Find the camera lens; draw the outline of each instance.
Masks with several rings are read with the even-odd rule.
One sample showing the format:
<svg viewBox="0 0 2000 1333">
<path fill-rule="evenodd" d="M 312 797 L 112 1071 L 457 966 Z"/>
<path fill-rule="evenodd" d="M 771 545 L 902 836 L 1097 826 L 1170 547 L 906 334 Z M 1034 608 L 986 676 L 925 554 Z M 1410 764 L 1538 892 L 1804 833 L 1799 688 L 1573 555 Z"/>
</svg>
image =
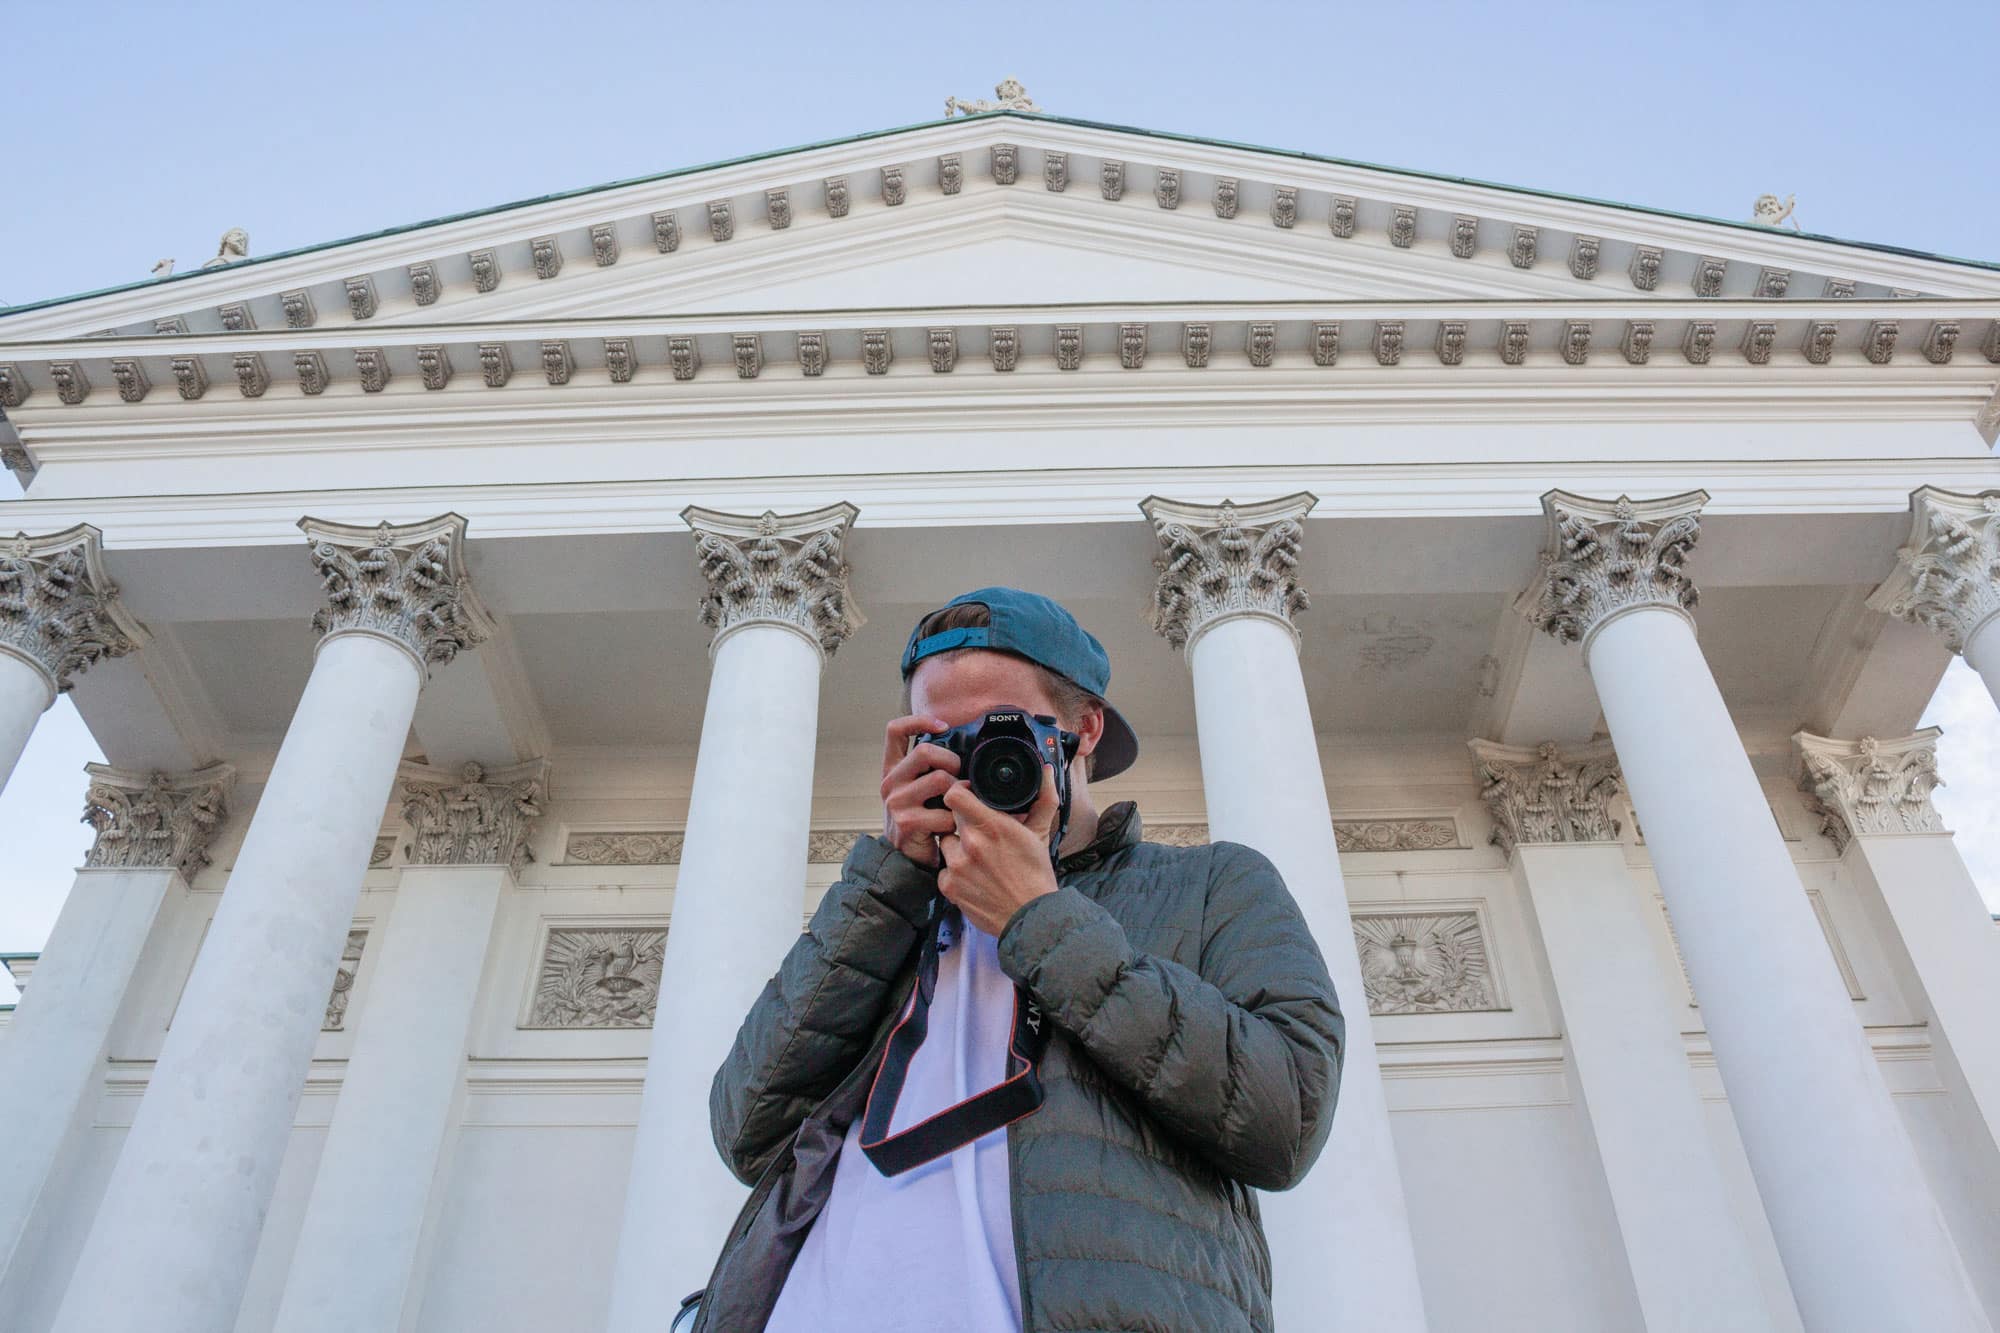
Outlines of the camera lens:
<svg viewBox="0 0 2000 1333">
<path fill-rule="evenodd" d="M 1037 753 L 1031 743 L 1016 737 L 1003 737 L 984 742 L 973 752 L 968 767 L 968 780 L 974 794 L 992 808 L 1008 813 L 1032 806 L 1039 792 L 1042 779 L 1041 767 Z"/>
</svg>

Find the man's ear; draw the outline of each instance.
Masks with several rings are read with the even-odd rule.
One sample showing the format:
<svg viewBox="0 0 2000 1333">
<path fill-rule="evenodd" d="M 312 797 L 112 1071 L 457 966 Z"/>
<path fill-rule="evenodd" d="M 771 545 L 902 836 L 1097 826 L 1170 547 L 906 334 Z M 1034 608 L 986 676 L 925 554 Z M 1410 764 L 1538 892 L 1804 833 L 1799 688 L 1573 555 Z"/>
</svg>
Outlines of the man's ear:
<svg viewBox="0 0 2000 1333">
<path fill-rule="evenodd" d="M 1101 741 L 1105 727 L 1103 707 L 1094 703 L 1086 706 L 1075 729 L 1080 738 L 1077 756 L 1082 757 L 1090 755 Z"/>
</svg>

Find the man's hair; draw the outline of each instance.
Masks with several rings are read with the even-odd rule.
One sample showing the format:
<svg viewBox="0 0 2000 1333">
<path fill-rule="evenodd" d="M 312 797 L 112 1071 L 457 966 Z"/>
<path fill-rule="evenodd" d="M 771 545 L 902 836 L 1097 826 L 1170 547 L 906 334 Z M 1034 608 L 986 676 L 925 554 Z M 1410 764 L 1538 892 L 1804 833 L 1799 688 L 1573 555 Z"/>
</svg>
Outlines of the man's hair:
<svg viewBox="0 0 2000 1333">
<path fill-rule="evenodd" d="M 1088 707 L 1104 708 L 1105 701 L 1067 677 L 1029 660 L 1028 665 L 1038 674 L 1045 690 L 1055 707 L 1058 719 L 1065 728 L 1074 730 Z M 961 603 L 932 612 L 920 622 L 916 637 L 923 638 L 954 629 L 989 627 L 990 619 L 987 607 L 979 603 Z M 959 653 L 991 650 L 970 647 L 947 650 L 928 657 L 924 661 L 954 657 Z M 903 688 L 903 707 L 907 713 L 913 706 L 910 678 L 906 676 Z M 1094 753 L 1086 757 L 1086 776 L 1094 776 L 1096 757 Z"/>
</svg>

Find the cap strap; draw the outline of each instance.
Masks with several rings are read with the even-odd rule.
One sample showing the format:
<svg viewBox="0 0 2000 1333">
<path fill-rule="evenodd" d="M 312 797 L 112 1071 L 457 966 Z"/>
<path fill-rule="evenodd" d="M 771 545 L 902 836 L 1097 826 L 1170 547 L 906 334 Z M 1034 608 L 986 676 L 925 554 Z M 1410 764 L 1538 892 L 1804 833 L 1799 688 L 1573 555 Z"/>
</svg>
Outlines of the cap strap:
<svg viewBox="0 0 2000 1333">
<path fill-rule="evenodd" d="M 962 647 L 985 647 L 989 641 L 989 628 L 982 626 L 949 629 L 919 640 L 912 645 L 905 663 L 906 670 L 920 660 L 936 653 Z"/>
</svg>

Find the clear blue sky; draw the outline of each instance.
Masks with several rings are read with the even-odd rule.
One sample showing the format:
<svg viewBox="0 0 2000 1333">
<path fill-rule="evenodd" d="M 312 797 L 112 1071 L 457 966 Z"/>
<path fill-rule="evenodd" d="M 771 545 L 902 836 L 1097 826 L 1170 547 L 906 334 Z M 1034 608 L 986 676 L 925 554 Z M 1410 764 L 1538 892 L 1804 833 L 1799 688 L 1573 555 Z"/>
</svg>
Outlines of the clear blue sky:
<svg viewBox="0 0 2000 1333">
<path fill-rule="evenodd" d="M 143 278 L 163 256 L 198 266 L 229 226 L 247 228 L 255 255 L 620 178 L 937 117 L 947 95 L 978 98 L 1011 73 L 1053 112 L 1741 219 L 1759 192 L 1794 193 L 1808 230 L 2000 260 L 2000 179 L 1989 115 L 2000 2 L 1968 0 L 1901 8 L 1872 4 L 1217 4 L 664 4 L 30 5 L 1 6 L 4 207 L 0 207 L 0 303 L 22 303 Z M 77 852 L 65 841 L 31 872 L 18 869 L 17 848 L 42 842 L 51 815 L 14 790 L 0 801 L 0 950 L 37 947 Z M 80 800 L 75 733 L 53 716 L 37 749 L 65 828 Z M 1945 756 L 1958 826 L 2000 804 L 2000 789 Z M 2000 887 L 2000 831 L 1986 881 Z"/>
</svg>

